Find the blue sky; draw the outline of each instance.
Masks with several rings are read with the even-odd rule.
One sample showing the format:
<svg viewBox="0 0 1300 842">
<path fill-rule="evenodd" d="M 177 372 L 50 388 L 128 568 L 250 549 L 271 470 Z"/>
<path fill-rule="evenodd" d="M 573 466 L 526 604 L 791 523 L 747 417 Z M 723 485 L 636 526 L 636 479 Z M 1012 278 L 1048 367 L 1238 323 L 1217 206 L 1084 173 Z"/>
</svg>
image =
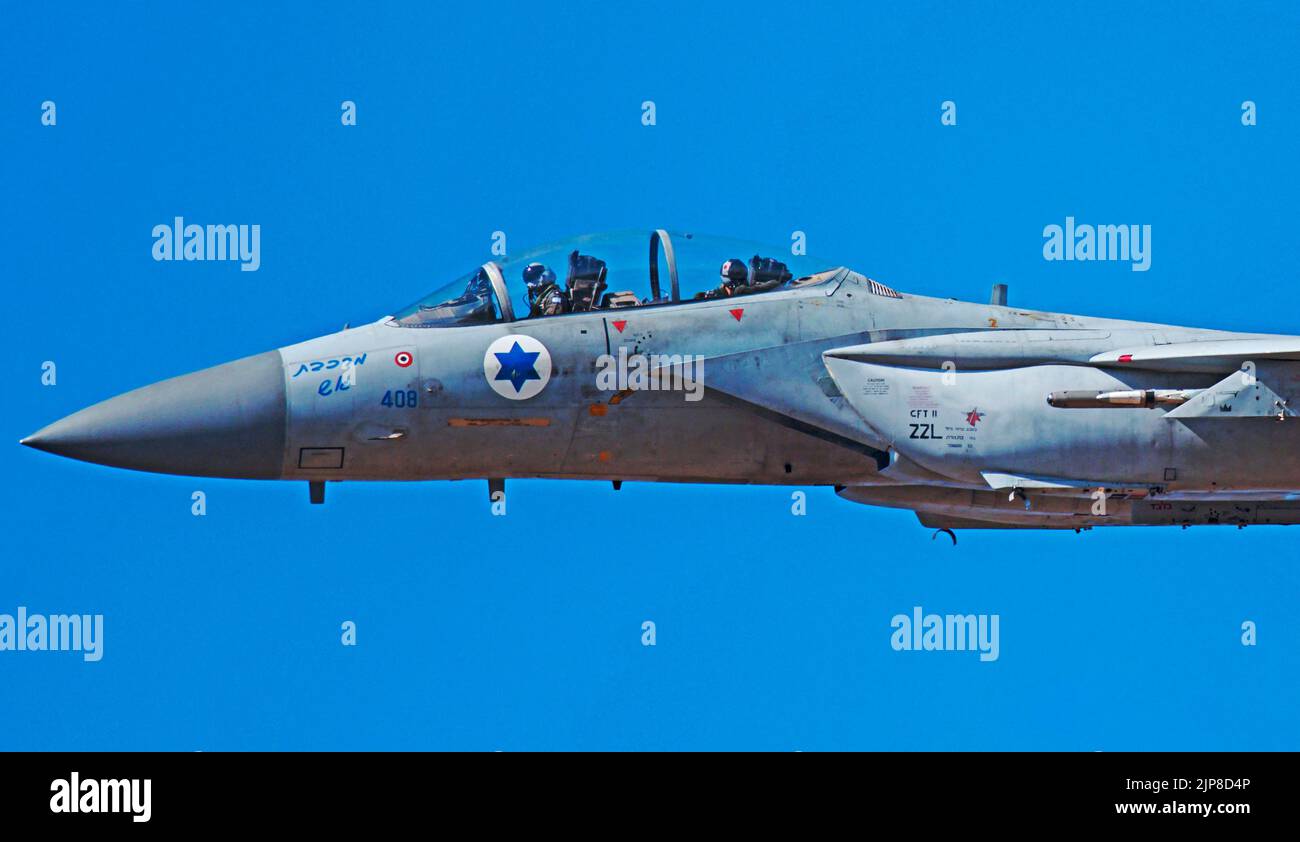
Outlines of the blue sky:
<svg viewBox="0 0 1300 842">
<path fill-rule="evenodd" d="M 809 488 L 807 517 L 791 517 L 788 488 L 512 482 L 509 517 L 491 518 L 483 482 L 335 485 L 325 507 L 308 507 L 302 485 L 143 476 L 20 449 L 16 439 L 74 410 L 133 387 L 382 316 L 487 259 L 491 232 L 506 231 L 513 250 L 590 230 L 667 227 L 784 243 L 802 229 L 811 252 L 835 258 L 905 292 L 985 300 L 991 283 L 1008 282 L 1012 303 L 1044 309 L 1240 330 L 1297 333 L 1297 11 L 1293 5 L 1165 4 L 660 4 L 654 14 L 613 4 L 389 6 L 206 4 L 8 4 L 0 14 L 0 233 L 9 303 L 0 488 L 0 611 L 104 613 L 104 659 L 93 664 L 67 653 L 0 652 L 0 749 L 726 748 L 813 749 L 1297 749 L 1299 696 L 1296 531 L 1274 528 L 962 534 L 955 549 L 905 512 L 865 508 Z M 151 228 L 174 218 L 261 224 L 261 267 L 152 261 Z M 1001 657 L 892 651 L 890 618 L 917 605 L 942 613 L 998 613 Z M 1152 225 L 1152 267 L 1044 261 L 1041 229 L 1065 220 Z M 570 535 L 556 513 L 578 509 L 606 528 Z M 358 646 L 340 646 L 341 621 L 357 622 Z M 357 126 L 340 126 L 341 101 L 357 102 Z M 40 385 L 42 361 L 58 363 L 58 386 Z M 207 516 L 190 516 L 192 491 L 208 494 Z M 1240 645 L 1244 620 L 1258 623 L 1258 646 Z M 957 103 L 957 126 L 940 126 L 942 101 Z M 1258 126 L 1241 125 L 1242 101 L 1257 102 Z M 642 621 L 657 623 L 657 646 L 641 646 Z M 41 126 L 42 101 L 56 102 L 57 126 Z M 657 126 L 641 125 L 642 101 L 656 102 Z"/>
</svg>

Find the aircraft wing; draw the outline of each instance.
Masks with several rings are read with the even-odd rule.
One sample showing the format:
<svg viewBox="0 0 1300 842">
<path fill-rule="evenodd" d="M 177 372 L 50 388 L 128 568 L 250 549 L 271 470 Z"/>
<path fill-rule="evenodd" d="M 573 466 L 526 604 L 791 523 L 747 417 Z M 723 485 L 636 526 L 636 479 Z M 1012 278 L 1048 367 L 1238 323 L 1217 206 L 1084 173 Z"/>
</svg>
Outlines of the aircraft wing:
<svg viewBox="0 0 1300 842">
<path fill-rule="evenodd" d="M 1141 455 L 1112 453 L 1075 475 L 1057 454 L 1061 447 L 1052 424 L 1077 418 L 1071 410 L 1045 409 L 1044 397 L 1064 386 L 1101 393 L 1134 387 L 1121 371 L 1139 370 L 1138 390 L 1164 387 L 1163 376 L 1195 396 L 1179 408 L 1158 413 L 1172 423 L 1206 419 L 1287 417 L 1297 414 L 1287 405 L 1300 397 L 1300 336 L 1212 338 L 1154 344 L 1168 335 L 1152 328 L 1110 330 L 1049 328 L 937 331 L 894 338 L 875 331 L 843 336 L 843 343 L 829 348 L 825 339 L 791 343 L 709 358 L 706 386 L 718 396 L 792 429 L 835 443 L 873 460 L 882 479 L 903 483 L 1032 490 L 1050 494 L 1084 494 L 1097 487 L 1137 491 L 1161 485 L 1163 472 L 1152 468 L 1142 482 L 1122 479 Z M 1104 437 L 1099 424 L 1110 424 L 1121 438 L 1137 417 L 1108 413 L 1075 438 Z M 978 439 L 982 462 L 948 458 L 939 452 L 957 442 L 966 451 Z M 1216 373 L 1208 387 L 1172 378 L 1172 374 Z M 953 439 L 933 444 L 935 414 L 941 414 Z M 982 421 L 990 410 L 996 422 Z M 1009 419 L 1035 419 L 1014 424 Z"/>
<path fill-rule="evenodd" d="M 1247 362 L 1269 360 L 1300 360 L 1300 337 L 1277 336 L 1273 337 L 1196 341 L 1120 348 L 1093 355 L 1089 361 L 1092 365 L 1129 367 L 1165 371 L 1192 372 L 1215 372 L 1239 368 Z"/>
<path fill-rule="evenodd" d="M 946 362 L 957 370 L 986 370 L 1056 363 L 1178 372 L 1216 372 L 1234 370 L 1249 361 L 1278 360 L 1300 360 L 1300 337 L 1280 336 L 1199 339 L 1192 341 L 1153 343 L 1152 329 L 1095 330 L 1087 329 L 986 329 L 974 331 L 946 332 L 839 347 L 826 351 L 828 357 L 885 365 L 940 369 Z"/>
</svg>

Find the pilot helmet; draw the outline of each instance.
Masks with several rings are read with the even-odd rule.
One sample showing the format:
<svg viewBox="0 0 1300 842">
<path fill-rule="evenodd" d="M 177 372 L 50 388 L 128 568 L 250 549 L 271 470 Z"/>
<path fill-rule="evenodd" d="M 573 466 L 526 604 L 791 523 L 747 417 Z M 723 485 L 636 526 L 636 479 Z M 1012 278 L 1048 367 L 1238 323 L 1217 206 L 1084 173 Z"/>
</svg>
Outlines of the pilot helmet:
<svg viewBox="0 0 1300 842">
<path fill-rule="evenodd" d="M 750 260 L 750 271 L 753 284 L 759 284 L 774 281 L 782 284 L 791 280 L 792 274 L 785 263 L 773 258 L 756 255 Z"/>
<path fill-rule="evenodd" d="M 535 288 L 542 287 L 555 281 L 555 274 L 550 268 L 541 263 L 534 262 L 527 265 L 523 271 L 523 279 L 526 285 L 530 288 Z"/>
<path fill-rule="evenodd" d="M 744 284 L 748 278 L 748 269 L 746 265 L 743 261 L 736 259 L 729 259 L 723 263 L 720 271 L 720 275 L 724 284 L 728 286 L 735 286 Z"/>
</svg>

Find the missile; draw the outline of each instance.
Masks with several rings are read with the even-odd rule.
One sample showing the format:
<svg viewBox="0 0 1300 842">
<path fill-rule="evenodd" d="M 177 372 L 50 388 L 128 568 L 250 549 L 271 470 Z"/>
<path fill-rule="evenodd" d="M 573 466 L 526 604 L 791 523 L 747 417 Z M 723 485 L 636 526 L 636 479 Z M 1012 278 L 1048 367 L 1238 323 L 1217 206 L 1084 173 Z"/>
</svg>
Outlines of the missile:
<svg viewBox="0 0 1300 842">
<path fill-rule="evenodd" d="M 1173 389 L 1141 389 L 1102 392 L 1096 391 L 1059 391 L 1050 393 L 1046 400 L 1050 406 L 1060 408 L 1142 408 L 1171 407 L 1183 404 L 1202 390 L 1196 389 L 1185 390 Z"/>
</svg>

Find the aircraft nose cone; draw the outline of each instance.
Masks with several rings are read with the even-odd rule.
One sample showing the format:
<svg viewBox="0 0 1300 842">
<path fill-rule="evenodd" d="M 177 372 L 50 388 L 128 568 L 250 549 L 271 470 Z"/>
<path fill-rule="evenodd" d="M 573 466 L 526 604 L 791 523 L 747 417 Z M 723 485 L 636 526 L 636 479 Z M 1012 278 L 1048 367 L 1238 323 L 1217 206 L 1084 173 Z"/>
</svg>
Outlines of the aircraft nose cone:
<svg viewBox="0 0 1300 842">
<path fill-rule="evenodd" d="M 278 351 L 271 351 L 150 385 L 106 400 L 61 419 L 20 441 L 23 445 L 75 459 L 129 469 L 185 475 L 242 478 L 278 478 L 282 475 L 286 425 L 286 405 L 282 358 Z"/>
</svg>

